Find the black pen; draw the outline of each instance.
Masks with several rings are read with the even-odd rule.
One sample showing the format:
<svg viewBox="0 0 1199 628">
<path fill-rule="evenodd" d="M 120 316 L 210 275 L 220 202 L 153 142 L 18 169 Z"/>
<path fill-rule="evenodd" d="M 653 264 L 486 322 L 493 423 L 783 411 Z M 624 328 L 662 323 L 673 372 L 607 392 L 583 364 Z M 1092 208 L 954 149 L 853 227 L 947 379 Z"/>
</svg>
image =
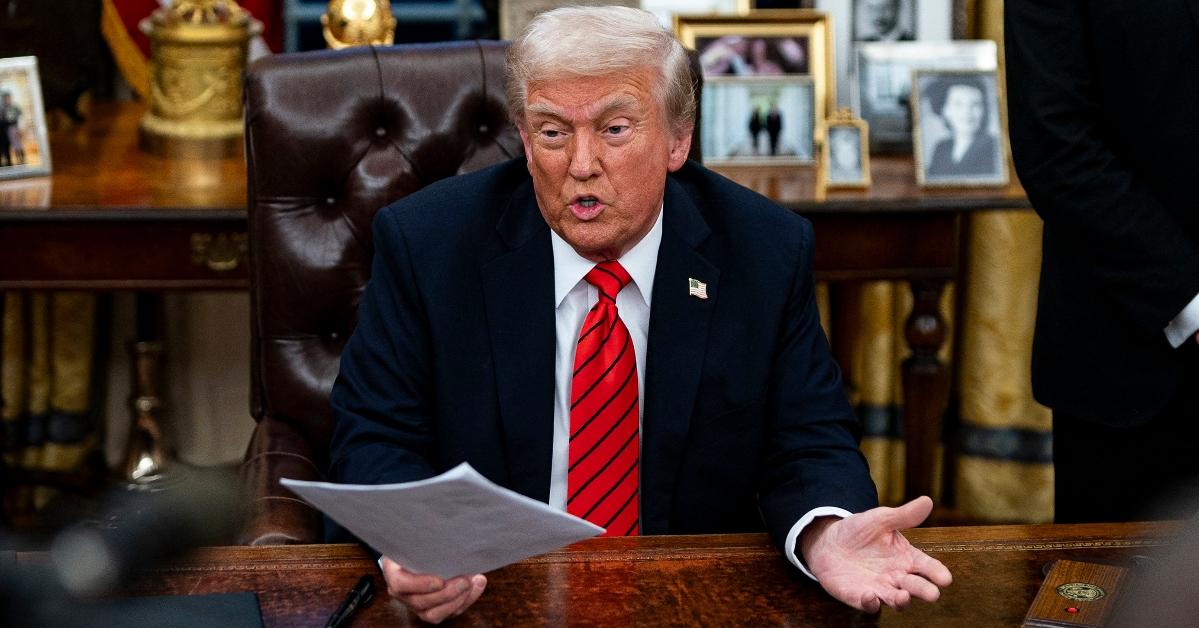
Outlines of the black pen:
<svg viewBox="0 0 1199 628">
<path fill-rule="evenodd" d="M 356 610 L 368 604 L 373 598 L 374 593 L 373 576 L 369 574 L 361 577 L 355 585 L 348 593 L 337 609 L 329 618 L 325 628 L 338 628 L 348 624 L 350 618 Z"/>
</svg>

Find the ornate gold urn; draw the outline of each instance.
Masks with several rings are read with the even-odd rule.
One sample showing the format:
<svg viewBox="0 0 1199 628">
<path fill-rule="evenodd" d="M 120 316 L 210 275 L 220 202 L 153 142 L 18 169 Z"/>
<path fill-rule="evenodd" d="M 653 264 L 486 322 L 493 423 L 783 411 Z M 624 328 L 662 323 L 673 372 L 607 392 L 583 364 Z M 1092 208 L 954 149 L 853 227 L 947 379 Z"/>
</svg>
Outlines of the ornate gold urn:
<svg viewBox="0 0 1199 628">
<path fill-rule="evenodd" d="M 389 45 L 393 43 L 396 23 L 389 0 L 331 0 L 326 11 L 321 17 L 323 35 L 329 47 L 335 49 L 366 45 Z"/>
<path fill-rule="evenodd" d="M 176 0 L 171 6 L 158 9 L 138 25 L 151 41 L 151 53 L 149 110 L 140 124 L 142 148 L 153 153 L 167 156 L 216 157 L 236 154 L 244 130 L 241 112 L 241 83 L 250 40 L 261 32 L 263 26 L 232 0 Z"/>
</svg>

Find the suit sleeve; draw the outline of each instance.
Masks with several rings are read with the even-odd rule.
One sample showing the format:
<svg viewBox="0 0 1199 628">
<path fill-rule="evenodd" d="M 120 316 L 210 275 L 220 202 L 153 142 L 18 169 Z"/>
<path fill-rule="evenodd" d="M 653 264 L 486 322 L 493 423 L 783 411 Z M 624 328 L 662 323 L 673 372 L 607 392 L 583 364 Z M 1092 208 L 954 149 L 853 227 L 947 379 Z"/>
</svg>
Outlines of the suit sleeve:
<svg viewBox="0 0 1199 628">
<path fill-rule="evenodd" d="M 1087 284 L 1102 292 L 1139 327 L 1159 333 L 1199 291 L 1199 246 L 1114 148 L 1105 133 L 1098 81 L 1101 69 L 1093 59 L 1087 0 L 1009 0 L 1005 7 L 1006 58 L 1010 130 L 1016 169 L 1033 205 L 1055 237 L 1070 240 L 1072 253 L 1081 257 L 1075 266 L 1089 275 Z"/>
<path fill-rule="evenodd" d="M 375 249 L 371 275 L 358 308 L 357 325 L 342 354 L 340 371 L 329 397 L 335 421 L 330 454 L 330 475 L 333 482 L 375 484 L 411 481 L 436 475 L 432 461 L 434 447 L 432 353 L 429 324 L 404 237 L 393 207 L 377 213 L 373 226 Z"/>
<path fill-rule="evenodd" d="M 769 391 L 771 425 L 765 446 L 759 503 L 770 534 L 777 545 L 785 550 L 788 533 L 806 513 L 820 507 L 839 507 L 851 512 L 860 512 L 877 506 L 877 494 L 864 457 L 859 450 L 860 427 L 843 389 L 840 372 L 831 355 L 820 321 L 815 298 L 812 262 L 813 245 L 811 228 L 807 220 L 796 220 L 800 231 L 794 239 L 798 247 L 794 274 L 779 332 Z"/>
</svg>

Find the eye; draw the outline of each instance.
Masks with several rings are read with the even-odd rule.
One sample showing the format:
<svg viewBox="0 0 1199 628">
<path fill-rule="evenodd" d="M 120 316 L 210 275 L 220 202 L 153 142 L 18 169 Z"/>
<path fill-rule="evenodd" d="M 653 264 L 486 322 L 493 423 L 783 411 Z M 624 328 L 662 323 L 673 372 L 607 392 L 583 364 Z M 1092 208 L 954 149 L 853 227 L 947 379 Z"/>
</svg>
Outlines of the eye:
<svg viewBox="0 0 1199 628">
<path fill-rule="evenodd" d="M 553 139 L 558 137 L 562 134 L 560 131 L 552 129 L 546 129 L 539 132 L 544 137 L 548 139 Z"/>
<path fill-rule="evenodd" d="M 605 132 L 611 135 L 620 135 L 625 133 L 629 129 L 629 125 L 610 125 L 605 128 Z"/>
</svg>

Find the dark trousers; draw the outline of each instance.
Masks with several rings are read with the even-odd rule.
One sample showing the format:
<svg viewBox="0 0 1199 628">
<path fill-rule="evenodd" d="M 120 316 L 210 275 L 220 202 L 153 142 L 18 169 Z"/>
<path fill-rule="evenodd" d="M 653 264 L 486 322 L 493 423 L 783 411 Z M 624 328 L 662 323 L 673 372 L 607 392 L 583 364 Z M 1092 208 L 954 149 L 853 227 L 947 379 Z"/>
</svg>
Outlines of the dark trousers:
<svg viewBox="0 0 1199 628">
<path fill-rule="evenodd" d="M 1144 424 L 1130 427 L 1112 427 L 1057 411 L 1053 412 L 1053 451 L 1055 470 L 1055 521 L 1059 523 L 1125 521 L 1189 518 L 1195 514 L 1199 503 L 1199 348 L 1191 346 L 1179 349 L 1188 352 L 1188 366 L 1175 395 L 1165 410 Z"/>
</svg>

